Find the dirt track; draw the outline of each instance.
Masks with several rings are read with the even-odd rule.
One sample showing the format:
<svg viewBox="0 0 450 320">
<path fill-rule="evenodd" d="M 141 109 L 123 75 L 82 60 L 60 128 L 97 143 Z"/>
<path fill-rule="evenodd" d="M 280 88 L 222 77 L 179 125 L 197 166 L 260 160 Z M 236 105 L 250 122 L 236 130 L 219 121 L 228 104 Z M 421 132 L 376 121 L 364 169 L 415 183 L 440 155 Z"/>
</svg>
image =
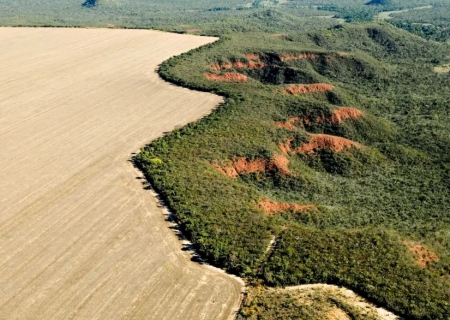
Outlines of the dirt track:
<svg viewBox="0 0 450 320">
<path fill-rule="evenodd" d="M 175 87 L 160 80 L 154 71 L 158 64 L 170 57 L 215 40 L 211 38 L 187 36 L 140 30 L 116 30 L 0 28 L 0 319 L 227 319 L 237 306 L 242 285 L 236 280 L 211 268 L 191 262 L 189 253 L 181 250 L 181 245 L 151 193 L 143 189 L 139 175 L 128 160 L 147 142 L 178 125 L 192 121 L 206 114 L 221 101 L 219 97 Z"/>
</svg>

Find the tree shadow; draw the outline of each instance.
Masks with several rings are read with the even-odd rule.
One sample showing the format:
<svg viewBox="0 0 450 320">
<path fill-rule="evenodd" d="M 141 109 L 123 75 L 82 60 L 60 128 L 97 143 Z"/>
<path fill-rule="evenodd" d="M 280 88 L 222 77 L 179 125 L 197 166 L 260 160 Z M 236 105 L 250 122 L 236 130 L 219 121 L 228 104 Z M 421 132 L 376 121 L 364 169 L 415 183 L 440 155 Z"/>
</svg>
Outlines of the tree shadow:
<svg viewBox="0 0 450 320">
<path fill-rule="evenodd" d="M 86 0 L 82 5 L 82 7 L 89 8 L 95 7 L 97 3 L 97 0 Z"/>
</svg>

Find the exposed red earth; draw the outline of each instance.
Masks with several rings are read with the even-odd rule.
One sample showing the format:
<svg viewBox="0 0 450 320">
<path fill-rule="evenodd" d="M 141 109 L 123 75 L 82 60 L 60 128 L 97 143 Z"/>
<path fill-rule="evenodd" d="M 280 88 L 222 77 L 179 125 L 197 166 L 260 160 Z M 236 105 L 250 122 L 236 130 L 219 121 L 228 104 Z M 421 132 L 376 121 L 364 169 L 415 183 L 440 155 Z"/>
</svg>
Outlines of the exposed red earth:
<svg viewBox="0 0 450 320">
<path fill-rule="evenodd" d="M 414 256 L 418 265 L 424 268 L 427 268 L 428 264 L 428 263 L 437 262 L 440 260 L 438 256 L 433 252 L 429 249 L 422 245 L 418 244 L 406 243 L 407 246 Z"/>
<path fill-rule="evenodd" d="M 259 173 L 264 173 L 268 171 L 272 170 L 276 168 L 281 174 L 286 175 L 292 174 L 289 168 L 289 160 L 283 155 L 279 154 L 275 154 L 270 161 L 261 158 L 250 160 L 244 157 L 234 157 L 231 161 L 231 165 L 227 166 L 221 166 L 217 164 L 212 165 L 217 169 L 224 175 L 230 178 L 235 178 L 242 174 Z"/>
<path fill-rule="evenodd" d="M 248 77 L 246 75 L 234 72 L 231 72 L 222 74 L 210 73 L 206 73 L 205 75 L 209 80 L 221 82 L 246 82 L 248 81 Z"/>
</svg>

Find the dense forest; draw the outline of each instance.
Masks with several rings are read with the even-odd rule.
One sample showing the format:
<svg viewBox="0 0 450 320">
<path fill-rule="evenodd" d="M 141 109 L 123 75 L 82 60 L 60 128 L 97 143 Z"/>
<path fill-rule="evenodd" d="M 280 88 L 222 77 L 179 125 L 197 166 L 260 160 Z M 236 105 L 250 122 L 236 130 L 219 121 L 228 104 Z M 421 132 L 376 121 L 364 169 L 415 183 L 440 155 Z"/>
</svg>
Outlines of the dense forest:
<svg viewBox="0 0 450 320">
<path fill-rule="evenodd" d="M 209 262 L 246 279 L 255 291 L 259 286 L 280 287 L 299 284 L 322 283 L 342 285 L 407 319 L 450 319 L 450 126 L 449 122 L 450 48 L 445 42 L 449 40 L 450 8 L 446 1 L 391 1 L 384 3 L 345 0 L 241 1 L 114 1 L 60 2 L 21 0 L 0 2 L 0 25 L 76 26 L 150 28 L 179 32 L 221 36 L 217 42 L 170 59 L 162 64 L 159 71 L 161 77 L 178 85 L 222 95 L 227 99 L 211 115 L 154 141 L 140 151 L 134 160 L 172 211 L 176 220 L 201 256 Z M 255 295 L 264 303 L 250 303 L 241 310 L 240 319 L 276 319 L 281 307 L 292 306 L 285 318 L 309 317 L 315 310 L 299 306 L 289 294 L 263 290 Z M 321 308 L 345 307 L 344 303 L 327 297 Z M 353 319 L 371 318 L 361 316 L 358 310 L 346 309 Z M 380 13 L 394 11 L 386 21 L 377 21 Z"/>
</svg>

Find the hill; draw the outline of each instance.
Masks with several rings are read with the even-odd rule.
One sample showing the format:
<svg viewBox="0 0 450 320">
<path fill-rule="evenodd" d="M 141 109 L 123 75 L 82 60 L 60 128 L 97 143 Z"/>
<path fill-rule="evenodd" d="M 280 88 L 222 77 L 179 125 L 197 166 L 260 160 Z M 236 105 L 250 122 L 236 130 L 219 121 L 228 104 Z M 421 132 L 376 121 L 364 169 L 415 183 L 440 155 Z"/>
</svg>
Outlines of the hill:
<svg viewBox="0 0 450 320">
<path fill-rule="evenodd" d="M 199 252 L 212 263 L 249 279 L 260 279 L 268 285 L 279 286 L 321 282 L 343 285 L 409 319 L 447 319 L 450 314 L 448 278 L 450 268 L 449 203 L 448 193 L 450 129 L 445 101 L 449 98 L 446 88 L 450 78 L 432 72 L 435 63 L 449 55 L 449 48 L 437 43 L 431 43 L 386 24 L 352 24 L 321 31 L 288 34 L 280 37 L 269 34 L 235 35 L 203 48 L 169 60 L 161 66 L 160 73 L 164 78 L 181 85 L 222 94 L 227 97 L 227 102 L 202 121 L 192 124 L 150 144 L 137 156 L 137 161 L 156 190 L 164 197 L 178 221 Z M 276 238 L 274 249 L 266 252 L 272 235 Z"/>
</svg>

